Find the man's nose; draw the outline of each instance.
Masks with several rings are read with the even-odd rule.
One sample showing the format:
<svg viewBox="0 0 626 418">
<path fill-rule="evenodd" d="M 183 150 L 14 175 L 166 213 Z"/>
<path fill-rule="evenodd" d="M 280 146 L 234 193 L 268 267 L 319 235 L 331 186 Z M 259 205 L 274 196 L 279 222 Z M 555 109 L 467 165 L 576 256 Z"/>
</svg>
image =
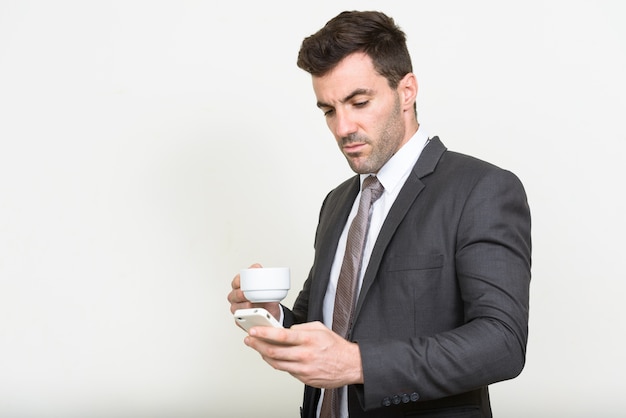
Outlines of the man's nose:
<svg viewBox="0 0 626 418">
<path fill-rule="evenodd" d="M 352 117 L 346 112 L 337 112 L 336 116 L 335 125 L 335 135 L 340 138 L 347 137 L 357 132 L 357 125 Z"/>
</svg>

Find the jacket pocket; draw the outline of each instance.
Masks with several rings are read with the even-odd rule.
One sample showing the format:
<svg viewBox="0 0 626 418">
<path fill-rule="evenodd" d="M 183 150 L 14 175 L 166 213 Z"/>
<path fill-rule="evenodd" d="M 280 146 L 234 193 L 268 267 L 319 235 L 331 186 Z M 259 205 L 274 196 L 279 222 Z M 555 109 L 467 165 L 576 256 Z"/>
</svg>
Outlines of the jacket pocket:
<svg viewBox="0 0 626 418">
<path fill-rule="evenodd" d="M 439 269 L 443 267 L 444 259 L 443 254 L 437 254 L 415 253 L 417 254 L 392 256 L 388 258 L 386 270 L 390 272 L 417 270 Z"/>
</svg>

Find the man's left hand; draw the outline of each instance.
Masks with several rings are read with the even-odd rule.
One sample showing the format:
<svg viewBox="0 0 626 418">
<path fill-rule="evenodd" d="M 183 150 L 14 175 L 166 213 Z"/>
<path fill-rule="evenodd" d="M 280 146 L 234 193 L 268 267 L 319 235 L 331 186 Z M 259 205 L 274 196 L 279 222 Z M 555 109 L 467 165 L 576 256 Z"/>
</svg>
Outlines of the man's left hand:
<svg viewBox="0 0 626 418">
<path fill-rule="evenodd" d="M 302 382 L 310 386 L 321 388 L 335 388 L 350 384 L 363 383 L 363 379 L 360 352 L 357 344 L 346 340 L 319 322 L 314 322 L 295 325 L 290 328 L 254 327 L 245 339 L 245 344 L 256 350 L 269 365 L 276 369 L 288 372 Z"/>
</svg>

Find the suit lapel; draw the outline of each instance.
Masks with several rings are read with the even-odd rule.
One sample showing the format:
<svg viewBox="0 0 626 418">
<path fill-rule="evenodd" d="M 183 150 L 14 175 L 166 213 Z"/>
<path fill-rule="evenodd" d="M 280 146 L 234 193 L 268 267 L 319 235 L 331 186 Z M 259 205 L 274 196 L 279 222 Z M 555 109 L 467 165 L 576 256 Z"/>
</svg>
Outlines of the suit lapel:
<svg viewBox="0 0 626 418">
<path fill-rule="evenodd" d="M 437 136 L 431 139 L 422 152 L 389 212 L 380 231 L 372 252 L 363 280 L 362 286 L 353 317 L 357 318 L 366 296 L 376 277 L 384 254 L 389 243 L 394 235 L 396 230 L 425 186 L 421 179 L 434 171 L 438 162 L 446 149 Z"/>
<path fill-rule="evenodd" d="M 338 194 L 337 199 L 332 199 L 329 194 L 322 209 L 315 247 L 316 251 L 316 262 L 315 280 L 312 281 L 311 296 L 309 303 L 309 320 L 322 320 L 322 313 L 323 301 L 330 277 L 330 273 L 340 237 L 359 190 L 360 185 L 359 176 L 357 175 L 342 184 L 332 192 Z"/>
</svg>

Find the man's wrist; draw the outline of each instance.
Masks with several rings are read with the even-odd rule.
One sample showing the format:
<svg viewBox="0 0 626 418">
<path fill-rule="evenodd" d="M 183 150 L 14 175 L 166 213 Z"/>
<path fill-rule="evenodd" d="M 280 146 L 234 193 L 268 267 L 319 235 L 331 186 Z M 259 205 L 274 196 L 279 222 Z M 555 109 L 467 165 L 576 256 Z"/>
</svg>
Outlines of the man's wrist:
<svg viewBox="0 0 626 418">
<path fill-rule="evenodd" d="M 361 357 L 360 349 L 358 343 L 350 343 L 351 347 L 348 354 L 351 360 L 350 375 L 350 384 L 362 384 L 364 383 L 362 362 Z"/>
</svg>

